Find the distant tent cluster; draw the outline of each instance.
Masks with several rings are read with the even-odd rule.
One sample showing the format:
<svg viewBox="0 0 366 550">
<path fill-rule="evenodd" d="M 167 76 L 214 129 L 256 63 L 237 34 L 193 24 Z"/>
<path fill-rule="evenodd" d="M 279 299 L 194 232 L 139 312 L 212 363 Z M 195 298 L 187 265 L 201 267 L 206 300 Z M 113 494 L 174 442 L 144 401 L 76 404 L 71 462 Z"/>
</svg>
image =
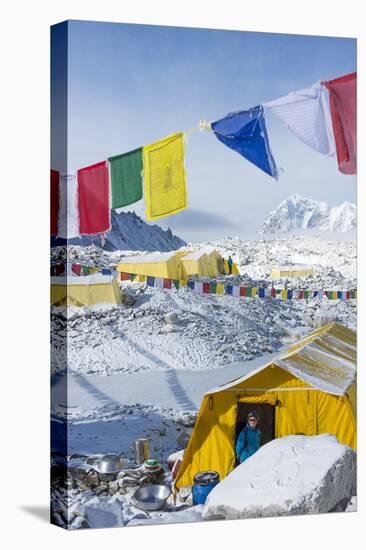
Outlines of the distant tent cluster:
<svg viewBox="0 0 366 550">
<path fill-rule="evenodd" d="M 117 265 L 117 271 L 124 273 L 132 273 L 138 276 L 151 277 L 181 281 L 186 281 L 190 278 L 195 277 L 208 277 L 212 278 L 229 273 L 228 261 L 222 257 L 219 251 L 206 249 L 191 252 L 187 251 L 178 251 L 169 253 L 157 254 L 149 254 L 141 256 L 130 257 L 123 260 Z M 240 274 L 236 265 L 233 261 L 232 270 L 232 274 Z"/>
<path fill-rule="evenodd" d="M 315 271 L 313 266 L 293 265 L 289 265 L 287 266 L 280 266 L 273 268 L 270 274 L 270 278 L 274 280 L 284 278 L 307 277 L 313 275 Z"/>
<path fill-rule="evenodd" d="M 202 401 L 195 426 L 174 484 L 177 489 L 192 485 L 195 474 L 201 471 L 216 470 L 223 480 L 236 465 L 235 452 L 235 441 L 249 411 L 255 409 L 261 420 L 262 445 L 272 439 L 296 434 L 313 435 L 328 433 L 335 435 L 339 442 L 356 449 L 356 378 L 357 344 L 356 333 L 340 324 L 331 323 L 311 333 L 272 361 L 246 373 L 241 377 L 206 393 Z"/>
</svg>

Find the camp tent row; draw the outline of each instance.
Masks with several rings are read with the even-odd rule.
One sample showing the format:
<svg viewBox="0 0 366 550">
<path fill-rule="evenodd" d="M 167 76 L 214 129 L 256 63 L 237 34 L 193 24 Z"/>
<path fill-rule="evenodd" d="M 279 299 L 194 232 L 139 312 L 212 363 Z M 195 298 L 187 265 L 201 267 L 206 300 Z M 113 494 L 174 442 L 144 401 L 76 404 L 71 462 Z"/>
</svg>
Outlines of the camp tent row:
<svg viewBox="0 0 366 550">
<path fill-rule="evenodd" d="M 274 438 L 297 434 L 314 435 L 329 433 L 335 435 L 339 441 L 356 449 L 356 333 L 340 324 L 330 323 L 311 333 L 272 361 L 227 384 L 210 391 L 204 396 L 193 432 L 175 481 L 176 489 L 193 485 L 193 478 L 198 471 L 216 470 L 222 480 L 236 465 L 234 448 L 237 435 L 244 425 L 249 411 L 255 409 L 259 415 L 263 444 Z"/>
<path fill-rule="evenodd" d="M 57 306 L 78 306 L 78 307 L 95 305 L 99 303 L 116 304 L 121 304 L 121 296 L 117 276 L 112 274 L 105 275 L 101 273 L 97 273 L 87 276 L 71 276 L 51 277 L 51 304 Z"/>
<path fill-rule="evenodd" d="M 203 250 L 196 251 L 177 251 L 168 253 L 156 254 L 149 254 L 141 256 L 130 257 L 123 260 L 118 264 L 117 269 L 119 272 L 132 273 L 138 275 L 148 276 L 180 280 L 186 280 L 191 277 L 207 277 L 214 278 L 221 274 L 229 273 L 227 261 L 223 259 L 219 252 L 215 250 Z M 239 274 L 237 266 L 233 263 L 232 274 Z"/>
</svg>

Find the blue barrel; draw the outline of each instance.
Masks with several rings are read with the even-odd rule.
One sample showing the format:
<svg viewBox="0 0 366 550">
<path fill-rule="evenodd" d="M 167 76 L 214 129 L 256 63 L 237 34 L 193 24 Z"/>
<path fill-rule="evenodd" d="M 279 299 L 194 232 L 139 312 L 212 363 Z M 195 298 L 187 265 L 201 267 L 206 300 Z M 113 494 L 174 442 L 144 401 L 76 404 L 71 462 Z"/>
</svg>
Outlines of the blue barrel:
<svg viewBox="0 0 366 550">
<path fill-rule="evenodd" d="M 215 486 L 220 482 L 220 478 L 218 472 L 214 471 L 203 471 L 196 474 L 194 478 L 194 482 L 192 490 L 193 505 L 204 504 L 208 495 Z"/>
</svg>

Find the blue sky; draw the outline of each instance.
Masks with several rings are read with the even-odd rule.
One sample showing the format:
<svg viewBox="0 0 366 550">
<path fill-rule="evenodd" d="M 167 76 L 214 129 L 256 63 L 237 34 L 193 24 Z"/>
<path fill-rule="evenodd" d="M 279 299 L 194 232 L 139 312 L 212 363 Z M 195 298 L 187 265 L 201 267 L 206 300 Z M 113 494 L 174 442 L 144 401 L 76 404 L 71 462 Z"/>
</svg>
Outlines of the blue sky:
<svg viewBox="0 0 366 550">
<path fill-rule="evenodd" d="M 69 25 L 68 88 L 68 172 L 119 153 L 150 143 L 172 132 L 188 130 L 197 126 L 200 119 L 215 120 L 232 111 L 246 109 L 311 84 L 320 79 L 330 79 L 356 70 L 356 39 L 258 33 L 125 24 L 70 21 Z M 245 236 L 254 232 L 271 209 L 290 194 L 297 193 L 335 205 L 347 200 L 356 201 L 356 178 L 338 173 L 336 159 L 326 157 L 307 147 L 276 120 L 268 116 L 267 121 L 272 150 L 278 166 L 283 168 L 278 183 L 218 141 L 213 134 L 196 132 L 188 135 L 186 150 L 186 163 L 189 203 L 188 210 L 156 222 L 189 240 L 207 240 L 229 235 Z M 128 208 L 143 216 L 143 203 Z"/>
</svg>

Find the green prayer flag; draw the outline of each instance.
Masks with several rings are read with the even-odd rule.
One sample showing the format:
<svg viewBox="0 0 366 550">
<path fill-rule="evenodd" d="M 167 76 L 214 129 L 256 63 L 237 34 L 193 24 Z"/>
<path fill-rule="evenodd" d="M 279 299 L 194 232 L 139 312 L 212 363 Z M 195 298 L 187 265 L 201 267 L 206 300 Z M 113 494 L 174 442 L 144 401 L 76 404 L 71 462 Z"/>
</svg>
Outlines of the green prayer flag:
<svg viewBox="0 0 366 550">
<path fill-rule="evenodd" d="M 252 295 L 252 287 L 246 287 L 246 297 L 251 297 Z"/>
<path fill-rule="evenodd" d="M 139 201 L 142 197 L 142 171 L 143 167 L 142 152 L 142 147 L 129 152 L 108 158 L 110 165 L 110 170 L 112 197 L 112 208 L 119 208 Z"/>
<path fill-rule="evenodd" d="M 173 283 L 176 289 L 179 290 L 179 286 L 180 286 L 179 280 L 173 280 Z"/>
<path fill-rule="evenodd" d="M 133 281 L 136 277 L 138 275 L 134 274 L 130 274 L 130 280 Z"/>
<path fill-rule="evenodd" d="M 307 299 L 305 300 L 309 299 L 309 297 L 310 291 L 306 290 L 304 290 L 304 299 Z"/>
<path fill-rule="evenodd" d="M 83 266 L 82 268 L 83 272 L 84 277 L 85 276 L 89 275 L 90 271 L 90 268 L 87 266 Z"/>
<path fill-rule="evenodd" d="M 210 285 L 210 293 L 212 294 L 216 294 L 216 290 L 217 284 L 216 282 L 211 282 Z"/>
</svg>

